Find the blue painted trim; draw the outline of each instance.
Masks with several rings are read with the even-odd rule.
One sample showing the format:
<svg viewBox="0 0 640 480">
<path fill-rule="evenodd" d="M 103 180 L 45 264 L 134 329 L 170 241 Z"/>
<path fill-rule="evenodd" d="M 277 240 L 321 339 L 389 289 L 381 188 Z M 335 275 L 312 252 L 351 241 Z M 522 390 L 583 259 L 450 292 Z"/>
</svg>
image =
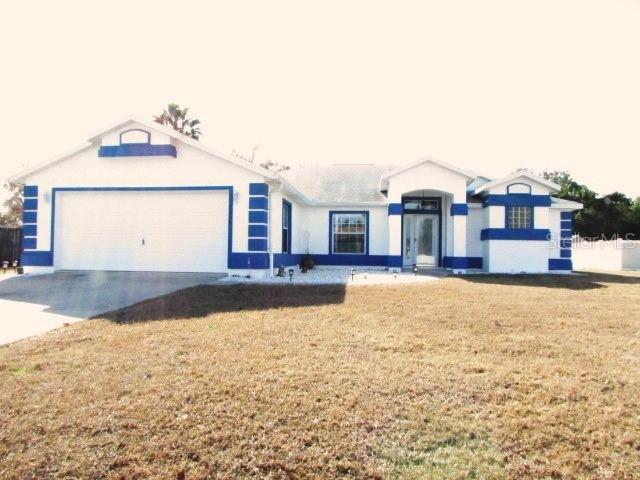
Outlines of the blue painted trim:
<svg viewBox="0 0 640 480">
<path fill-rule="evenodd" d="M 563 238 L 572 238 L 573 233 L 572 229 L 561 229 L 560 233 L 560 237 Z"/>
<path fill-rule="evenodd" d="M 115 146 L 100 146 L 98 153 L 98 157 L 123 157 L 146 156 L 170 156 L 176 159 L 177 155 L 177 151 L 175 146 L 170 144 L 154 145 L 143 143 L 138 144 L 123 144 Z"/>
<path fill-rule="evenodd" d="M 561 220 L 572 220 L 573 218 L 573 212 L 561 212 L 560 215 Z"/>
<path fill-rule="evenodd" d="M 249 195 L 256 195 L 267 196 L 268 194 L 268 188 L 269 190 L 268 184 L 264 183 L 250 183 L 249 186 Z"/>
<path fill-rule="evenodd" d="M 33 237 L 37 236 L 37 225 L 35 224 L 26 224 L 28 225 L 23 225 L 23 235 L 25 236 L 29 236 Z"/>
<path fill-rule="evenodd" d="M 228 264 L 228 268 L 233 269 L 269 269 L 269 255 L 266 253 L 232 253 L 229 258 Z"/>
<path fill-rule="evenodd" d="M 34 211 L 38 209 L 38 199 L 34 198 L 26 198 L 28 199 L 24 199 L 23 208 L 24 211 Z"/>
<path fill-rule="evenodd" d="M 249 200 L 249 209 L 256 210 L 268 210 L 268 199 L 269 198 L 260 196 L 261 197 L 250 197 Z"/>
<path fill-rule="evenodd" d="M 561 239 L 560 242 L 560 248 L 571 248 L 572 246 L 572 240 L 570 239 Z"/>
<path fill-rule="evenodd" d="M 549 207 L 551 204 L 551 197 L 548 195 L 513 194 L 512 194 L 490 194 L 483 197 L 483 208 L 491 206 L 521 206 L 544 207 Z"/>
<path fill-rule="evenodd" d="M 263 210 L 250 210 L 249 213 L 249 223 L 268 224 L 268 212 Z"/>
<path fill-rule="evenodd" d="M 468 205 L 465 203 L 453 203 L 451 206 L 451 216 L 454 216 L 459 215 L 464 216 L 468 215 Z"/>
<path fill-rule="evenodd" d="M 562 248 L 560 251 L 560 257 L 563 258 L 571 258 L 572 256 L 572 250 L 569 248 Z"/>
<path fill-rule="evenodd" d="M 23 223 L 27 224 L 28 223 L 37 223 L 37 213 L 36 211 L 32 211 L 28 212 L 27 211 L 23 211 Z"/>
<path fill-rule="evenodd" d="M 26 198 L 37 198 L 38 196 L 38 186 L 34 185 L 25 185 L 24 188 L 23 192 L 23 196 Z"/>
<path fill-rule="evenodd" d="M 572 221 L 568 220 L 561 220 L 560 225 L 561 225 L 561 229 L 571 229 L 573 228 Z"/>
<path fill-rule="evenodd" d="M 394 215 L 402 215 L 403 211 L 403 204 L 401 203 L 390 203 L 388 206 L 388 214 L 389 216 Z"/>
<path fill-rule="evenodd" d="M 174 186 L 168 187 L 65 187 L 52 189 L 50 235 L 50 245 L 51 265 L 53 265 L 55 250 L 54 242 L 56 202 L 56 196 L 58 192 L 108 191 L 108 192 L 117 191 L 131 192 L 140 191 L 220 191 L 226 190 L 228 194 L 227 247 L 227 259 L 228 269 L 231 265 L 234 253 L 232 251 L 233 213 L 233 186 L 184 186 L 182 187 Z"/>
<path fill-rule="evenodd" d="M 558 270 L 567 271 L 572 271 L 572 260 L 564 258 L 566 259 L 549 259 L 548 264 L 548 269 L 552 271 L 560 271 Z"/>
<path fill-rule="evenodd" d="M 288 221 L 286 226 L 287 230 L 287 241 L 286 250 L 282 251 L 283 254 L 290 254 L 292 249 L 293 242 L 292 213 L 292 204 L 284 199 L 282 200 L 283 206 L 283 210 L 286 209 L 288 213 Z"/>
<path fill-rule="evenodd" d="M 274 269 L 281 265 L 287 267 L 296 265 L 300 265 L 302 254 L 279 253 L 274 255 Z"/>
<path fill-rule="evenodd" d="M 329 211 L 329 243 L 328 250 L 330 255 L 349 256 L 369 256 L 369 211 L 353 211 L 341 210 L 339 211 Z M 364 214 L 366 223 L 365 228 L 365 249 L 364 253 L 360 254 L 333 253 L 333 216 L 336 214 Z"/>
<path fill-rule="evenodd" d="M 37 248 L 37 238 L 29 237 L 24 237 L 23 239 L 22 246 L 23 250 L 33 250 Z"/>
<path fill-rule="evenodd" d="M 248 250 L 251 252 L 267 252 L 267 243 L 268 243 L 266 238 L 248 238 Z"/>
<path fill-rule="evenodd" d="M 507 193 L 510 194 L 511 194 L 510 190 L 512 186 L 519 185 L 525 186 L 527 187 L 529 191 L 528 191 L 527 195 L 530 195 L 531 193 L 531 186 L 525 183 L 519 182 L 515 182 L 517 183 L 509 184 L 507 187 Z"/>
<path fill-rule="evenodd" d="M 53 259 L 52 255 L 50 251 L 25 251 L 21 253 L 21 258 L 20 262 L 22 266 L 53 266 Z"/>
<path fill-rule="evenodd" d="M 248 237 L 261 238 L 268 238 L 268 226 L 263 224 L 249 224 L 248 233 Z"/>
<path fill-rule="evenodd" d="M 479 269 L 483 267 L 483 257 L 462 257 L 444 256 L 443 259 L 443 265 L 445 268 L 458 269 Z"/>
<path fill-rule="evenodd" d="M 532 228 L 524 229 L 510 229 L 506 228 L 502 229 L 498 228 L 489 228 L 481 230 L 481 240 L 526 240 L 535 241 L 550 240 L 550 229 L 536 229 Z"/>
<path fill-rule="evenodd" d="M 389 255 L 373 255 L 351 254 L 322 254 L 318 255 L 312 254 L 312 257 L 316 265 L 347 266 L 388 266 L 389 259 Z"/>
</svg>

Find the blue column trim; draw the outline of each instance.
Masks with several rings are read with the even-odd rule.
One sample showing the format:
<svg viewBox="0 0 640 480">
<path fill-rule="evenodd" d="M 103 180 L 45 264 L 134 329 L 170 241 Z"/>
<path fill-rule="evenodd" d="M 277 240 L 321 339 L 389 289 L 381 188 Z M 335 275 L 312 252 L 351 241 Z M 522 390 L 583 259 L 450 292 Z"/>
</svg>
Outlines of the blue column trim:
<svg viewBox="0 0 640 480">
<path fill-rule="evenodd" d="M 402 203 L 390 203 L 388 206 L 388 214 L 389 216 L 394 215 L 402 215 L 403 211 L 403 207 Z"/>
<path fill-rule="evenodd" d="M 540 229 L 528 228 L 526 229 L 492 228 L 481 229 L 481 240 L 510 240 L 537 241 L 550 240 L 550 229 Z"/>
<path fill-rule="evenodd" d="M 248 241 L 248 252 L 262 252 L 266 254 L 268 248 L 269 226 L 269 216 L 268 212 L 269 206 L 269 201 L 268 197 L 269 187 L 267 183 L 249 183 Z M 267 265 L 263 268 L 268 268 L 268 254 L 267 257 Z M 253 257 L 253 262 L 260 261 Z"/>
<path fill-rule="evenodd" d="M 548 264 L 548 269 L 551 271 L 572 271 L 572 259 L 561 258 L 563 259 L 549 259 Z"/>
<path fill-rule="evenodd" d="M 551 204 L 551 197 L 547 195 L 514 194 L 490 194 L 483 197 L 483 208 L 491 206 L 521 206 L 544 207 L 549 207 Z"/>
<path fill-rule="evenodd" d="M 451 216 L 454 216 L 459 215 L 464 216 L 468 215 L 468 205 L 465 203 L 453 203 L 451 206 Z"/>
</svg>

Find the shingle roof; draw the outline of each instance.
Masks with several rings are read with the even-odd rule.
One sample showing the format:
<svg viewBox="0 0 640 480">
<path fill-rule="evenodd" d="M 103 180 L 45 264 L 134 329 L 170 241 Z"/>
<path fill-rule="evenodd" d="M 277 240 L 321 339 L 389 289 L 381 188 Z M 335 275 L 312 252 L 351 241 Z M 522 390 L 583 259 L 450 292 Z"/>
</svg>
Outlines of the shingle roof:
<svg viewBox="0 0 640 480">
<path fill-rule="evenodd" d="M 297 188 L 310 199 L 317 202 L 336 203 L 374 203 L 387 204 L 387 198 L 379 192 L 381 175 L 392 170 L 397 166 L 364 164 L 338 164 L 329 166 L 317 166 L 298 168 L 279 173 L 282 177 Z"/>
</svg>

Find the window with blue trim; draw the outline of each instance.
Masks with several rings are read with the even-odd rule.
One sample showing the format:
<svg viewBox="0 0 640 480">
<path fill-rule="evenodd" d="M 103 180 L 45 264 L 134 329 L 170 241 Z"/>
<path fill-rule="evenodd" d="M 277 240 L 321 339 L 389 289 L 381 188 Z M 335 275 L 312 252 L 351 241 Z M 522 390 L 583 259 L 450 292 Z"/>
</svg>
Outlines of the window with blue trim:
<svg viewBox="0 0 640 480">
<path fill-rule="evenodd" d="M 367 216 L 363 213 L 334 213 L 332 216 L 332 253 L 339 254 L 366 254 L 366 246 Z"/>
<path fill-rule="evenodd" d="M 506 227 L 512 229 L 529 229 L 533 228 L 533 207 L 529 206 L 506 206 Z"/>
<path fill-rule="evenodd" d="M 292 236 L 291 221 L 291 204 L 283 199 L 282 210 L 282 246 L 281 253 L 291 253 L 291 240 Z"/>
</svg>

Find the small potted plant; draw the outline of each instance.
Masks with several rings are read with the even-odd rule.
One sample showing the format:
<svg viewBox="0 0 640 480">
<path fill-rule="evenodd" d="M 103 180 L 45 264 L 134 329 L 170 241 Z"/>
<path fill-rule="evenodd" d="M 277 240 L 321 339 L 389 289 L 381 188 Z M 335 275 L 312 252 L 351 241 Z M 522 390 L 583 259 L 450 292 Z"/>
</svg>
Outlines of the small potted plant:
<svg viewBox="0 0 640 480">
<path fill-rule="evenodd" d="M 315 264 L 315 263 L 312 256 L 308 253 L 301 257 L 300 266 L 303 271 L 309 270 L 314 268 Z"/>
</svg>

